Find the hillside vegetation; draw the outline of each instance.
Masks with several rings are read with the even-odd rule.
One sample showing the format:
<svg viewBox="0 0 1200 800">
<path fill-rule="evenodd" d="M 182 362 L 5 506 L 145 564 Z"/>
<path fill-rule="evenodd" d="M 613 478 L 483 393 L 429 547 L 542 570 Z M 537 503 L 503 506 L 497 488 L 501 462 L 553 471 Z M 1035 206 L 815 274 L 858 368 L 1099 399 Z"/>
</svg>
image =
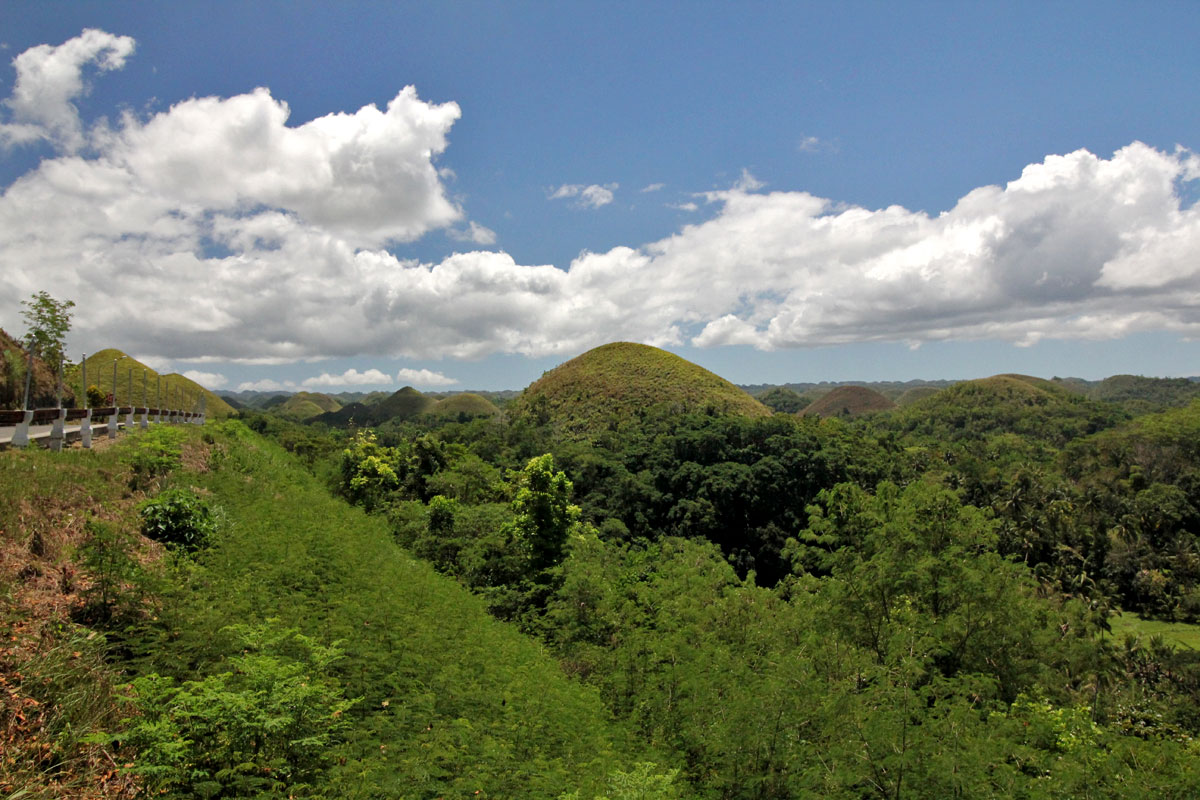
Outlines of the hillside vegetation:
<svg viewBox="0 0 1200 800">
<path fill-rule="evenodd" d="M 133 776 L 154 796 L 389 797 L 423 796 L 550 797 L 581 788 L 589 798 L 603 789 L 610 774 L 635 764 L 625 732 L 613 725 L 596 692 L 569 681 L 540 646 L 487 615 L 484 602 L 395 546 L 383 518 L 367 516 L 333 498 L 285 452 L 233 422 L 203 433 L 190 427 L 133 434 L 102 452 L 0 453 L 5 499 L 3 552 L 24 551 L 25 568 L 2 573 L 5 618 L 21 620 L 22 648 L 8 648 L 0 670 L 11 697 L 45 704 L 45 724 L 16 743 L 36 750 L 45 736 L 58 750 L 31 761 L 0 758 L 0 785 L 66 797 L 94 796 Z M 123 501 L 130 466 L 146 448 L 178 453 L 184 454 L 146 493 L 147 498 L 177 492 L 196 497 L 214 522 L 196 555 L 164 558 L 161 547 L 137 537 L 133 500 Z M 92 609 L 70 619 L 46 619 L 46 601 L 13 589 L 33 575 L 46 575 L 44 597 L 73 575 L 74 595 L 61 596 L 56 608 Z M 104 667 L 94 644 L 73 657 L 84 671 L 74 675 L 70 651 L 96 635 L 80 624 L 109 633 L 111 667 Z M 118 759 L 133 764 L 117 784 L 100 747 L 83 739 L 104 730 Z M 58 516 L 50 519 L 10 496 L 17 488 L 31 500 L 49 501 Z M 62 704 L 71 690 L 90 693 L 87 715 Z M 130 706 L 122 709 L 110 685 L 131 680 Z M 76 772 L 56 790 L 65 758 Z M 100 561 L 76 560 L 98 547 L 106 554 Z M 47 653 L 65 653 L 63 664 L 46 662 Z M 66 481 L 46 466 L 57 457 Z M 54 525 L 68 519 L 71 528 L 60 537 Z M 70 489 L 81 473 L 86 479 L 81 491 Z"/>
<path fill-rule="evenodd" d="M 0 408 L 19 409 L 23 403 L 28 365 L 28 352 L 22 344 L 0 329 L 0 387 Z M 33 362 L 33 373 L 30 383 L 30 406 L 36 408 L 55 407 L 57 400 L 57 364 L 53 367 L 35 355 Z M 66 407 L 74 404 L 75 393 L 71 385 L 64 382 L 63 402 Z"/>
<path fill-rule="evenodd" d="M 931 439 L 950 440 L 980 440 L 996 434 L 1013 433 L 1060 445 L 1074 438 L 1109 427 L 1127 418 L 1126 414 L 1113 406 L 1091 401 L 1045 380 L 1016 375 L 998 375 L 988 378 L 962 382 L 904 406 L 891 416 L 898 429 Z"/>
<path fill-rule="evenodd" d="M 770 410 L 730 382 L 674 354 L 646 345 L 622 342 L 600 346 L 560 365 L 529 386 L 514 405 L 513 414 L 547 418 L 566 431 L 583 432 L 601 430 L 656 410 L 670 413 L 709 412 L 759 417 L 770 416 Z"/>
</svg>

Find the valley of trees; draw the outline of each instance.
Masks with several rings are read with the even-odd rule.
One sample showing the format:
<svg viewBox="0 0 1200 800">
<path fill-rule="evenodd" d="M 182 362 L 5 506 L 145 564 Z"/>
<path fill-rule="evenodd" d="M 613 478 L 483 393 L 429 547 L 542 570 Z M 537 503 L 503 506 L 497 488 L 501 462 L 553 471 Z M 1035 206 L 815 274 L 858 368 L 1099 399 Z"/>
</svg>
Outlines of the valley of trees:
<svg viewBox="0 0 1200 800">
<path fill-rule="evenodd" d="M 98 452 L 0 454 L 6 620 L 16 632 L 0 653 L 7 750 L 0 763 L 0 797 L 610 798 L 1188 798 L 1200 795 L 1200 640 L 1185 623 L 1200 622 L 1200 383 L 1123 377 L 1093 384 L 1005 375 L 941 387 L 808 391 L 776 386 L 756 400 L 711 373 L 652 347 L 610 344 L 554 369 L 519 396 L 429 398 L 414 390 L 341 401 L 321 395 L 240 404 L 239 418 L 191 430 L 151 429 Z M 65 617 L 31 614 L 54 599 Z"/>
</svg>

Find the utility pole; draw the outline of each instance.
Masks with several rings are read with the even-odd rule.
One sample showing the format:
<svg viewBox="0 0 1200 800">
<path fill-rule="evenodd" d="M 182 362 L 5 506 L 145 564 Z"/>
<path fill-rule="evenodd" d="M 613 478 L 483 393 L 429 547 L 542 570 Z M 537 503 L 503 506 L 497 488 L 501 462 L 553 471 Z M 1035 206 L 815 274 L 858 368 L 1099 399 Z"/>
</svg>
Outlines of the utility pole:
<svg viewBox="0 0 1200 800">
<path fill-rule="evenodd" d="M 119 407 L 119 403 L 117 401 L 117 366 L 118 362 L 128 357 L 129 356 L 122 356 L 113 360 L 113 376 L 112 385 L 113 389 L 112 393 L 113 397 L 113 405 Z"/>
</svg>

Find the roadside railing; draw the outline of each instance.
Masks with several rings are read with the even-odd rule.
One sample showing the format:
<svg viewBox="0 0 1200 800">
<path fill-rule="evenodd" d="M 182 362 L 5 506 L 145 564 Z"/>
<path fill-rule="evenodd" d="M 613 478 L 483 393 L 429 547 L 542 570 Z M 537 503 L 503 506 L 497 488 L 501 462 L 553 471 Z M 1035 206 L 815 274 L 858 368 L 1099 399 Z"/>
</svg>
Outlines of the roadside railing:
<svg viewBox="0 0 1200 800">
<path fill-rule="evenodd" d="M 94 418 L 108 418 L 103 427 L 109 439 L 115 438 L 119 429 L 148 428 L 151 423 L 189 424 L 204 424 L 205 412 L 189 412 L 176 409 L 163 409 L 128 406 L 113 406 L 100 408 L 50 408 L 10 411 L 0 410 L 0 428 L 10 427 L 14 428 L 10 443 L 14 447 L 26 447 L 32 439 L 46 438 L 50 450 L 60 450 L 68 434 L 67 423 L 79 420 L 79 429 L 68 433 L 78 433 L 83 448 L 91 448 L 94 433 L 92 422 Z M 31 434 L 31 426 L 51 424 L 51 429 L 47 433 Z"/>
</svg>

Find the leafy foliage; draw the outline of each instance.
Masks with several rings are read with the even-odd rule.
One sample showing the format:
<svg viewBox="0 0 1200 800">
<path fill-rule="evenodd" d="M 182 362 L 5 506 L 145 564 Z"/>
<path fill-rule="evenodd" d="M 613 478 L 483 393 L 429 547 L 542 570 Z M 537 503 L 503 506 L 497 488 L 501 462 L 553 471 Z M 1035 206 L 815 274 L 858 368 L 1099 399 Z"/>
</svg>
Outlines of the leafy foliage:
<svg viewBox="0 0 1200 800">
<path fill-rule="evenodd" d="M 178 488 L 169 488 L 142 503 L 139 508 L 142 534 L 151 539 L 185 551 L 192 552 L 204 547 L 215 526 L 213 511 L 193 490 Z"/>
<path fill-rule="evenodd" d="M 345 714 L 356 702 L 345 698 L 331 667 L 342 654 L 336 647 L 326 647 L 292 629 L 276 629 L 269 625 L 231 628 L 242 649 L 240 654 L 229 658 L 225 668 L 202 679 L 181 683 L 152 673 L 134 680 L 130 700 L 137 714 L 126 721 L 128 729 L 118 738 L 138 751 L 134 769 L 152 793 L 176 797 L 308 797 L 327 796 L 319 784 L 333 760 L 332 748 L 349 726 Z"/>
</svg>

